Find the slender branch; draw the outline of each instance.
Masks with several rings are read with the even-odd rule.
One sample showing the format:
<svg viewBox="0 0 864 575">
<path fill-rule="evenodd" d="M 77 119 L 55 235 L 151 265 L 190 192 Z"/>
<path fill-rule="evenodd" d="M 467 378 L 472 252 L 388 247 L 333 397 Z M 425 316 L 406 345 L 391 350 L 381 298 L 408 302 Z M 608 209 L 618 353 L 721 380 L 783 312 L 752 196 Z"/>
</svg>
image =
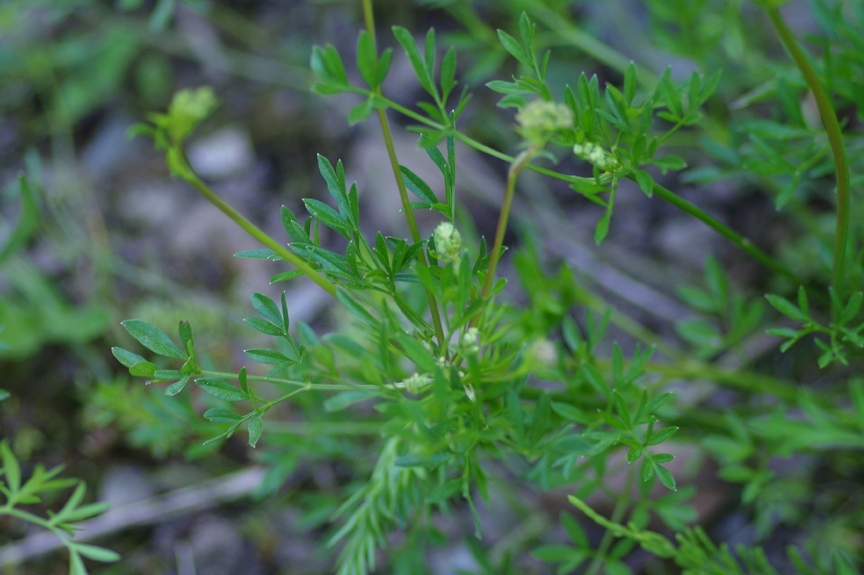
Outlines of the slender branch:
<svg viewBox="0 0 864 575">
<path fill-rule="evenodd" d="M 622 492 L 619 496 L 609 520 L 613 523 L 620 524 L 625 515 L 630 504 L 630 493 L 633 487 L 633 483 L 636 465 L 630 465 L 627 469 L 625 484 Z M 596 575 L 600 570 L 615 537 L 621 536 L 608 529 L 604 533 L 593 559 L 585 575 Z"/>
<path fill-rule="evenodd" d="M 0 515 L 6 515 L 18 518 L 39 526 L 51 531 L 60 538 L 65 540 L 65 533 L 58 527 L 49 521 L 37 515 L 19 509 L 14 506 L 18 501 L 14 501 L 0 508 Z"/>
<path fill-rule="evenodd" d="M 768 268 L 777 273 L 785 276 L 800 286 L 803 282 L 790 270 L 753 245 L 751 241 L 722 223 L 686 200 L 655 182 L 652 192 L 667 202 L 706 224 L 735 245 Z"/>
<path fill-rule="evenodd" d="M 814 96 L 830 145 L 834 161 L 837 186 L 837 209 L 832 284 L 841 301 L 843 300 L 846 252 L 848 243 L 850 202 L 850 175 L 841 131 L 833 105 L 812 64 L 800 46 L 777 8 L 771 8 L 766 11 L 781 40 L 797 66 Z"/>
<path fill-rule="evenodd" d="M 111 509 L 103 515 L 75 524 L 81 530 L 75 535 L 74 542 L 84 542 L 102 536 L 115 534 L 131 527 L 154 524 L 163 521 L 168 517 L 176 517 L 210 508 L 220 503 L 235 500 L 251 493 L 260 485 L 266 471 L 263 467 L 252 467 L 214 479 L 210 479 L 160 495 Z M 27 559 L 41 555 L 66 544 L 66 540 L 60 541 L 46 533 L 35 533 L 23 539 L 0 547 L 0 572 L 8 572 L 12 563 L 17 564 Z"/>
<path fill-rule="evenodd" d="M 751 241 L 708 214 L 693 204 L 656 183 L 652 191 L 660 198 L 702 222 L 770 269 L 789 278 L 800 285 L 804 283 L 790 270 L 753 245 Z M 456 138 L 480 151 L 505 161 L 515 161 L 512 157 L 482 144 L 457 132 Z M 530 164 L 526 167 L 545 176 L 573 183 L 583 180 L 593 181 L 593 179 L 561 174 L 552 170 Z"/>
<path fill-rule="evenodd" d="M 270 378 L 259 376 L 247 375 L 247 380 L 252 381 L 265 382 L 273 384 L 284 385 L 320 391 L 339 391 L 370 390 L 381 391 L 381 386 L 366 384 L 330 384 L 314 383 L 301 381 L 276 378 Z M 235 380 L 239 378 L 237 373 L 204 370 L 199 374 L 202 376 L 216 377 Z"/>
<path fill-rule="evenodd" d="M 402 176 L 391 133 L 385 110 L 381 109 L 378 114 L 389 159 L 393 173 L 398 189 L 401 201 L 412 239 L 415 243 L 420 241 L 420 236 L 419 231 L 404 181 Z"/>
<path fill-rule="evenodd" d="M 799 387 L 796 382 L 746 370 L 730 370 L 718 367 L 696 359 L 692 359 L 686 362 L 671 364 L 667 363 L 651 362 L 644 364 L 643 368 L 646 373 L 653 374 L 669 379 L 684 380 L 708 380 L 724 386 L 756 394 L 771 394 L 784 401 L 795 403 L 799 397 Z M 534 400 L 547 391 L 526 385 L 520 392 L 520 396 Z M 571 393 L 565 392 L 552 392 L 552 399 L 570 404 L 574 399 Z M 596 366 L 603 370 L 611 370 L 612 364 L 608 361 L 596 361 Z M 509 376 L 498 377 L 486 375 L 483 381 L 492 382 L 507 380 Z M 577 359 L 568 357 L 565 364 L 569 367 L 577 367 L 581 364 Z M 575 401 L 588 402 L 580 407 L 594 407 L 587 398 L 581 397 Z M 819 404 L 823 403 L 817 398 L 813 399 Z"/>
<path fill-rule="evenodd" d="M 494 242 L 490 252 L 490 259 L 480 299 L 487 299 L 493 283 L 506 229 L 508 224 L 510 211 L 515 191 L 516 180 L 521 172 L 529 163 L 538 150 L 533 145 L 515 158 L 508 171 L 505 193 L 500 213 Z"/>
<path fill-rule="evenodd" d="M 191 185 L 203 196 L 255 239 L 278 254 L 283 259 L 294 266 L 331 295 L 335 297 L 336 293 L 336 287 L 309 265 L 304 259 L 290 251 L 248 220 L 213 192 L 196 174 L 184 156 L 182 160 L 185 168 L 181 177 Z"/>
<path fill-rule="evenodd" d="M 276 405 L 290 398 L 295 395 L 303 392 L 312 390 L 311 384 L 295 390 L 263 404 L 258 408 L 256 408 L 256 412 L 263 413 L 267 411 Z"/>
<path fill-rule="evenodd" d="M 396 153 L 388 120 L 386 114 L 386 109 L 378 109 L 377 113 L 389 159 L 413 242 L 416 243 L 420 241 L 420 236 L 418 228 L 410 202 Z M 438 345 L 441 353 L 445 353 L 446 340 L 436 298 L 430 289 L 425 288 Z M 362 0 L 366 30 L 375 43 L 375 31 L 371 0 Z M 417 257 L 418 264 L 425 268 L 429 268 L 425 250 L 419 250 Z M 372 93 L 376 96 L 383 98 L 381 87 L 377 86 Z"/>
<path fill-rule="evenodd" d="M 376 44 L 376 52 L 377 50 L 377 42 L 374 21 L 374 13 L 373 13 L 371 0 L 363 0 L 362 3 L 364 22 L 366 30 Z"/>
<path fill-rule="evenodd" d="M 382 423 L 377 421 L 321 421 L 317 422 L 299 421 L 267 421 L 267 433 L 275 434 L 304 436 L 333 435 L 379 435 L 382 430 Z"/>
<path fill-rule="evenodd" d="M 751 371 L 732 371 L 719 368 L 698 360 L 692 360 L 683 364 L 673 364 L 647 363 L 644 368 L 647 372 L 678 379 L 705 379 L 714 381 L 728 387 L 740 389 L 752 393 L 764 393 L 774 395 L 783 400 L 793 402 L 799 397 L 799 390 L 795 383 Z"/>
<path fill-rule="evenodd" d="M 669 190 L 655 183 L 654 192 L 657 196 L 707 225 L 716 232 L 730 241 L 745 252 L 771 270 L 783 275 L 799 285 L 804 283 L 790 270 L 753 245 L 751 241 L 708 214 L 693 204 L 675 194 Z M 479 142 L 459 132 L 453 132 L 454 137 L 460 141 L 481 152 L 506 162 L 513 163 L 515 158 Z M 383 97 L 382 102 L 395 111 L 434 129 L 445 131 L 446 127 Z M 525 168 L 549 177 L 571 183 L 586 181 L 593 181 L 593 179 L 562 174 L 533 164 L 528 164 Z"/>
</svg>

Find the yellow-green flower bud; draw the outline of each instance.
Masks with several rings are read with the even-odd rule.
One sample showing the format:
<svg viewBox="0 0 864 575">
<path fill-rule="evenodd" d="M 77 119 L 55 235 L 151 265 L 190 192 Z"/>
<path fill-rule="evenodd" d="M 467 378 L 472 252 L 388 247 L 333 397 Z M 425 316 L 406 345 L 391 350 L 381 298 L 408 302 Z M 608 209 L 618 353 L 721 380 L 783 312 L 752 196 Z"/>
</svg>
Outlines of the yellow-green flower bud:
<svg viewBox="0 0 864 575">
<path fill-rule="evenodd" d="M 438 259 L 446 263 L 452 262 L 457 268 L 461 262 L 460 252 L 462 244 L 461 236 L 451 222 L 442 222 L 436 229 L 433 236 Z"/>
<path fill-rule="evenodd" d="M 398 388 L 403 388 L 415 395 L 420 393 L 432 383 L 432 376 L 428 374 L 423 374 L 415 373 L 404 381 L 394 384 Z"/>
<path fill-rule="evenodd" d="M 475 327 L 470 327 L 461 338 L 461 347 L 466 354 L 473 355 L 478 354 L 480 347 L 479 329 Z"/>
<path fill-rule="evenodd" d="M 208 117 L 216 107 L 218 102 L 212 89 L 207 86 L 193 90 L 182 90 L 175 95 L 169 108 L 170 125 L 169 129 L 174 143 L 179 145 L 194 129 L 198 124 Z"/>
<path fill-rule="evenodd" d="M 590 142 L 585 142 L 587 143 L 574 145 L 573 151 L 576 156 L 596 166 L 600 169 L 606 171 L 614 171 L 620 168 L 618 161 L 613 155 L 607 152 L 600 146 Z"/>
<path fill-rule="evenodd" d="M 476 402 L 476 394 L 474 388 L 469 384 L 465 384 L 464 389 L 466 396 L 472 403 Z"/>
<path fill-rule="evenodd" d="M 520 126 L 520 133 L 527 139 L 535 143 L 544 144 L 556 131 L 572 128 L 573 124 L 573 114 L 569 107 L 563 104 L 541 100 L 535 100 L 524 106 L 515 117 Z"/>
<path fill-rule="evenodd" d="M 530 345 L 527 354 L 527 362 L 533 369 L 540 370 L 553 368 L 558 363 L 558 356 L 557 349 L 554 343 L 544 338 L 533 341 Z"/>
</svg>

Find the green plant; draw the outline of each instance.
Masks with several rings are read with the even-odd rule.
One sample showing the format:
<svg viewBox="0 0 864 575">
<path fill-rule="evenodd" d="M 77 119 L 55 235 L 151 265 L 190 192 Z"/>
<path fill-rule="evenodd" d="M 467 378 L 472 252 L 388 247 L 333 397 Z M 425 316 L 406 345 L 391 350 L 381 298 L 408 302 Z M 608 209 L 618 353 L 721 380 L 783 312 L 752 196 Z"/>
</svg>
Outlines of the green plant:
<svg viewBox="0 0 864 575">
<path fill-rule="evenodd" d="M 0 484 L 0 493 L 6 499 L 0 507 L 0 514 L 23 520 L 48 530 L 58 537 L 69 552 L 70 558 L 69 575 L 84 575 L 88 573 L 82 558 L 86 558 L 102 562 L 112 562 L 119 559 L 119 555 L 112 551 L 97 546 L 76 542 L 73 537 L 79 522 L 102 514 L 108 507 L 107 503 L 82 504 L 86 491 L 85 485 L 77 480 L 57 478 L 62 470 L 61 466 L 48 470 L 38 464 L 29 478 L 23 482 L 19 463 L 5 439 L 0 445 L 0 459 L 2 463 L 0 470 L 4 482 Z M 55 513 L 49 512 L 47 519 L 21 507 L 41 503 L 43 499 L 74 485 L 76 489 L 60 510 Z"/>
<path fill-rule="evenodd" d="M 861 226 L 853 226 L 847 143 L 860 149 L 860 135 L 841 132 L 835 105 L 823 87 L 848 81 L 844 70 L 859 69 L 864 47 L 846 22 L 864 23 L 864 7 L 814 2 L 814 11 L 831 31 L 822 65 L 816 68 L 785 24 L 776 3 L 760 2 L 797 68 L 782 68 L 772 89 L 781 105 L 774 119 L 749 117 L 725 135 L 705 107 L 723 81 L 719 69 L 676 82 L 670 69 L 656 76 L 568 25 L 563 2 L 550 9 L 530 1 L 507 3 L 524 9 L 510 32 L 497 30 L 497 39 L 519 68 L 512 81 L 494 80 L 486 85 L 502 96 L 498 107 L 515 109 L 522 149 L 512 157 L 456 129 L 470 99 L 467 89 L 457 94 L 457 50 L 448 48 L 438 65 L 436 32 L 429 30 L 421 50 L 407 28 L 392 29 L 428 98 L 414 109 L 386 98 L 383 88 L 393 52 L 378 50 L 370 1 L 362 2 L 366 28 L 357 38 L 356 65 L 365 86 L 351 83 L 340 53 L 331 45 L 314 47 L 311 62 L 319 95 L 351 93 L 363 99 L 347 116 L 351 124 L 375 116 L 380 124 L 410 237 L 364 236 L 357 187 L 347 183 L 343 165 L 318 155 L 318 167 L 333 201 L 304 200 L 308 217 L 281 209 L 289 244 L 269 236 L 223 201 L 196 174 L 184 155 L 183 142 L 217 105 L 210 88 L 179 92 L 168 110 L 133 131 L 153 137 L 173 175 L 187 182 L 265 247 L 237 256 L 291 264 L 273 283 L 305 275 L 333 297 L 350 316 L 351 324 L 320 338 L 307 324 L 291 324 L 287 300 L 254 293 L 248 326 L 274 339 L 271 347 L 244 350 L 248 360 L 268 367 L 263 375 L 245 367 L 232 372 L 209 367 L 198 354 L 191 325 L 180 322 L 177 342 L 157 327 L 137 319 L 122 322 L 128 333 L 159 360 L 115 346 L 112 353 L 135 376 L 167 383 L 166 396 L 180 395 L 192 380 L 204 393 L 217 444 L 245 426 L 250 446 L 265 445 L 278 406 L 290 400 L 322 434 L 344 436 L 346 444 L 329 448 L 338 455 L 368 444 L 352 436 L 379 435 L 377 462 L 332 518 L 343 518 L 329 544 L 340 545 L 339 574 L 363 574 L 375 569 L 376 552 L 398 528 L 406 535 L 392 562 L 422 568 L 422 548 L 436 537 L 429 518 L 463 501 L 474 518 L 476 536 L 483 536 L 477 499 L 485 499 L 509 466 L 541 490 L 573 484 L 572 503 L 607 531 L 593 550 L 576 521 L 565 513 L 562 522 L 574 545 L 538 547 L 534 555 L 568 573 L 585 564 L 586 573 L 630 573 L 626 558 L 637 542 L 659 560 L 669 559 L 689 573 L 774 573 L 759 547 L 738 550 L 746 572 L 725 546 L 715 547 L 703 530 L 684 527 L 695 516 L 670 469 L 676 440 L 696 445 L 718 460 L 722 479 L 744 485 L 742 495 L 767 532 L 779 520 L 794 522 L 799 502 L 771 466 L 779 459 L 828 450 L 849 455 L 851 467 L 860 472 L 864 425 L 864 388 L 847 367 L 862 356 L 861 283 Z M 496 276 L 519 177 L 527 169 L 559 181 L 603 210 L 593 233 L 598 244 L 608 237 L 620 183 L 631 179 L 646 196 L 665 201 L 714 229 L 771 273 L 774 291 L 798 291 L 798 305 L 775 293 L 767 296 L 769 305 L 803 327 L 770 327 L 770 334 L 787 338 L 780 351 L 816 333 L 820 368 L 834 364 L 835 378 L 848 381 L 816 396 L 794 380 L 747 364 L 731 370 L 715 359 L 728 350 L 746 352 L 747 337 L 769 328 L 763 303 L 738 294 L 716 259 L 706 261 L 705 288 L 682 288 L 682 299 L 707 317 L 680 323 L 684 349 L 665 343 L 647 327 L 609 307 L 565 269 L 551 278 L 535 250 L 523 248 L 514 259 L 529 308 L 509 303 L 503 293 L 507 280 Z M 813 233 L 831 266 L 806 277 L 656 180 L 687 167 L 687 159 L 669 152 L 679 139 L 701 134 L 706 155 L 723 161 L 684 173 L 687 181 L 708 183 L 726 177 L 751 177 L 775 192 L 776 203 L 807 224 L 808 199 L 798 186 L 836 204 L 836 220 L 830 235 Z M 494 240 L 463 241 L 456 194 L 457 142 L 509 164 Z M 618 86 L 581 74 L 558 95 L 549 81 L 551 51 L 538 54 L 536 26 L 529 13 L 549 24 L 563 13 L 554 29 L 621 74 Z M 444 183 L 440 192 L 398 161 L 386 111 L 406 116 Z M 813 545 L 809 560 L 794 550 L 790 556 L 801 573 L 855 572 L 862 558 L 851 537 Z M 741 399 L 732 410 L 681 399 L 668 389 L 670 381 L 699 379 L 737 390 Z M 273 464 L 270 488 L 294 467 L 299 453 L 311 454 L 325 442 L 310 428 L 285 432 L 302 436 L 292 451 L 280 448 L 261 456 Z M 805 87 L 813 92 L 825 130 L 806 124 L 798 101 Z M 591 175 L 577 176 L 539 164 L 557 153 L 579 163 Z M 646 344 L 628 350 L 603 338 L 610 323 Z M 413 212 L 434 210 L 442 220 L 431 235 L 423 238 Z M 592 493 L 604 493 L 615 503 L 608 519 L 583 502 Z M 646 528 L 654 517 L 676 532 L 678 545 Z M 861 104 L 852 90 L 840 90 L 835 97 L 862 117 Z M 339 252 L 322 243 L 322 225 L 343 239 Z M 477 23 L 467 3 L 444 2 L 466 21 Z M 860 510 L 845 511 L 849 532 L 861 528 Z M 357 420 L 346 420 L 343 412 L 364 403 L 375 411 L 356 409 Z M 829 510 L 841 507 L 842 491 L 825 499 Z M 837 182 L 836 196 L 825 194 L 825 174 Z M 693 21 L 707 16 L 713 3 L 701 3 Z M 660 498 L 651 493 L 655 482 L 674 493 Z M 658 3 L 649 2 L 653 15 L 669 17 Z M 616 473 L 625 476 L 621 488 L 609 487 Z M 586 308 L 581 326 L 571 311 Z M 802 525 L 817 539 L 816 522 Z M 813 481 L 815 466 L 799 471 Z"/>
<path fill-rule="evenodd" d="M 28 257 L 26 246 L 39 232 L 46 215 L 40 208 L 40 202 L 44 202 L 44 190 L 31 179 L 22 175 L 6 189 L 19 198 L 18 221 L 0 221 L 0 227 L 5 237 L 0 249 L 0 269 L 7 280 L 0 295 L 0 323 L 5 329 L 4 339 L 15 343 L 13 350 L 7 347 L 0 349 L 0 359 L 20 359 L 32 356 L 48 343 L 68 343 L 79 344 L 91 341 L 107 330 L 110 319 L 104 305 L 91 301 L 76 306 L 56 287 L 54 278 L 40 270 Z"/>
<path fill-rule="evenodd" d="M 86 485 L 80 480 L 58 478 L 64 467 L 58 466 L 48 470 L 37 464 L 28 478 L 23 480 L 21 466 L 5 437 L 0 443 L 0 494 L 4 499 L 0 508 L 0 515 L 28 522 L 49 531 L 58 537 L 69 552 L 69 575 L 84 575 L 88 573 L 82 558 L 103 562 L 113 562 L 120 558 L 116 553 L 104 548 L 74 541 L 74 534 L 82 521 L 102 514 L 108 507 L 107 503 L 82 504 L 86 493 Z M 50 285 L 39 273 L 22 262 L 17 266 L 7 264 L 3 261 L 13 256 L 35 231 L 39 215 L 32 193 L 26 179 L 22 176 L 19 181 L 22 204 L 19 220 L 0 251 L 0 266 L 12 273 L 16 287 L 33 285 L 34 289 L 27 293 L 35 296 L 31 302 L 36 304 L 34 313 L 16 306 L 14 300 L 0 301 L 0 318 L 18 328 L 10 332 L 17 346 L 27 346 L 22 355 L 31 355 L 42 339 L 78 340 L 87 341 L 93 337 L 92 328 L 88 327 L 88 317 L 104 318 L 103 313 L 90 310 L 72 310 L 55 294 Z M 74 491 L 58 513 L 48 511 L 48 518 L 43 517 L 25 507 L 47 503 L 59 492 L 75 485 Z M 0 402 L 10 398 L 10 392 L 0 387 Z M 43 319 L 52 325 L 47 329 L 35 322 L 33 317 Z M 10 346 L 0 341 L 0 352 L 10 353 Z M 96 332 L 103 330 L 100 324 Z M 0 333 L 5 326 L 0 325 Z"/>
</svg>

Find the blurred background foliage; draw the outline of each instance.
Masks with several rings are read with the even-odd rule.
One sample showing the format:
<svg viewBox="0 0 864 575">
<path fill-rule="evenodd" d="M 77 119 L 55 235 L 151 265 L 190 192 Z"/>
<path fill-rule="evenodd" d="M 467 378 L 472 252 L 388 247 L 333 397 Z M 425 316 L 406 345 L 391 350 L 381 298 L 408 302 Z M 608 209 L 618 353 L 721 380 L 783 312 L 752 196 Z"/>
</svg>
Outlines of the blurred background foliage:
<svg viewBox="0 0 864 575">
<path fill-rule="evenodd" d="M 266 291 L 272 269 L 231 260 L 234 252 L 256 247 L 169 177 L 159 154 L 124 133 L 131 124 L 166 106 L 175 90 L 207 84 L 215 87 L 223 104 L 189 151 L 193 163 L 236 207 L 279 235 L 278 205 L 320 194 L 315 153 L 342 158 L 369 197 L 387 197 L 386 174 L 361 173 L 381 157 L 369 126 L 348 127 L 344 115 L 356 101 L 313 96 L 308 62 L 312 44 L 333 43 L 343 55 L 352 53 L 361 18 L 359 3 L 336 0 L 155 0 L 7 0 L 0 5 L 0 321 L 0 384 L 11 396 L 0 404 L 0 432 L 26 466 L 63 464 L 110 500 L 118 476 L 140 497 L 260 463 L 268 472 L 255 494 L 291 505 L 255 504 L 165 520 L 102 540 L 127 558 L 115 565 L 94 567 L 96 574 L 191 573 L 186 558 L 193 549 L 199 573 L 324 573 L 329 565 L 323 550 L 327 523 L 346 490 L 372 470 L 370 429 L 345 429 L 338 435 L 286 415 L 283 425 L 273 423 L 267 445 L 250 455 L 238 440 L 200 445 L 211 426 L 197 414 L 217 404 L 207 397 L 166 398 L 160 390 L 129 382 L 107 350 L 130 339 L 118 328 L 119 320 L 134 316 L 171 332 L 181 318 L 195 325 L 206 359 L 214 365 L 241 363 L 236 351 L 255 341 L 243 324 L 252 291 Z M 548 76 L 558 93 L 581 72 L 618 84 L 631 58 L 650 79 L 670 64 L 676 81 L 696 70 L 724 73 L 701 131 L 683 131 L 669 147 L 694 165 L 678 183 L 761 245 L 776 246 L 781 258 L 805 278 L 823 277 L 831 258 L 832 219 L 819 179 L 830 173 L 830 156 L 818 156 L 792 133 L 776 134 L 768 119 L 803 128 L 816 122 L 812 102 L 797 99 L 804 87 L 752 3 L 741 0 L 475 0 L 383 0 L 375 4 L 381 44 L 394 46 L 389 27 L 399 23 L 418 34 L 435 25 L 441 44 L 459 50 L 461 80 L 475 95 L 462 120 L 464 132 L 498 150 L 516 150 L 512 114 L 494 106 L 499 96 L 482 87 L 490 79 L 507 79 L 516 72 L 495 31 L 512 28 L 523 9 L 538 23 L 537 48 L 554 50 Z M 860 481 L 861 463 L 842 457 L 778 484 L 752 515 L 739 509 L 728 485 L 705 488 L 720 501 L 709 508 L 718 531 L 732 540 L 769 540 L 774 551 L 797 539 L 811 516 L 851 508 L 818 538 L 831 548 L 861 549 L 861 493 L 846 484 Z M 599 255 L 675 299 L 667 274 L 674 263 L 676 284 L 702 283 L 704 255 L 714 250 L 741 291 L 752 294 L 782 280 L 767 278 L 752 263 L 678 220 L 669 206 L 621 206 L 613 234 Z M 864 110 L 864 54 L 858 21 L 838 22 L 833 2 L 814 0 L 792 6 L 790 20 L 812 45 L 832 48 L 827 76 L 843 79 L 829 86 L 841 110 Z M 434 573 L 506 573 L 510 546 L 523 547 L 546 531 L 560 510 L 552 500 L 538 500 L 550 513 L 534 514 L 515 487 L 500 486 L 499 495 L 519 510 L 524 530 L 489 549 L 476 542 L 431 562 Z M 527 175 L 522 238 L 546 242 L 535 214 L 561 212 L 575 227 L 598 216 L 594 205 Z M 465 199 L 465 223 L 490 236 L 496 215 L 483 191 L 507 166 L 483 159 Z M 290 291 L 297 319 L 324 327 L 344 323 L 305 283 Z M 561 313 L 552 302 L 578 298 L 565 274 L 528 290 L 542 309 L 532 308 L 526 323 Z M 775 175 L 771 157 L 750 136 L 757 129 L 764 138 L 783 138 L 787 162 L 809 162 L 806 181 Z M 824 383 L 810 351 L 754 360 L 776 362 L 788 376 Z M 399 103 L 414 104 L 420 90 L 400 59 L 384 89 Z M 64 572 L 66 560 L 53 554 L 5 569 L 19 574 Z M 710 332 L 678 327 L 678 335 L 708 356 L 717 352 Z M 524 256 L 513 264 L 527 286 L 551 263 Z M 407 545 L 393 557 L 393 573 L 411 573 L 418 559 Z M 665 323 L 649 312 L 645 317 L 672 338 L 681 315 L 673 310 Z M 810 500 L 821 473 L 829 474 L 839 487 Z M 724 291 L 741 322 L 760 314 Z M 786 206 L 797 223 L 777 225 L 774 206 Z M 0 531 L 14 539 L 27 535 L 19 525 L 0 522 Z M 397 218 L 381 213 L 369 223 L 386 231 Z M 537 560 L 510 573 L 551 572 Z M 850 140 L 849 157 L 863 158 L 861 138 Z M 729 348 L 740 345 L 728 317 Z M 443 556 L 447 538 L 431 542 Z M 780 98 L 781 110 L 765 103 Z"/>
</svg>

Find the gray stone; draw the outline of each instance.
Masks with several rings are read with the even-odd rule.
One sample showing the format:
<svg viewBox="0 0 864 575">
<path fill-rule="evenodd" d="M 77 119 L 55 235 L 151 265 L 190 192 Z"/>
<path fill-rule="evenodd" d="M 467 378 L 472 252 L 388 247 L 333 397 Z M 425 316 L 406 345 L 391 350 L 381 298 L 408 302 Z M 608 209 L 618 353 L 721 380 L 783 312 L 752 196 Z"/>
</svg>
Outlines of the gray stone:
<svg viewBox="0 0 864 575">
<path fill-rule="evenodd" d="M 194 143 L 190 147 L 188 153 L 189 160 L 193 167 L 202 177 L 214 179 L 222 179 L 240 174 L 250 169 L 253 165 L 255 156 L 246 130 L 236 127 L 228 127 Z"/>
<path fill-rule="evenodd" d="M 99 500 L 110 504 L 112 508 L 120 507 L 149 498 L 155 494 L 155 488 L 152 482 L 146 476 L 141 468 L 130 465 L 117 465 L 110 468 L 103 478 L 99 490 Z"/>
</svg>

